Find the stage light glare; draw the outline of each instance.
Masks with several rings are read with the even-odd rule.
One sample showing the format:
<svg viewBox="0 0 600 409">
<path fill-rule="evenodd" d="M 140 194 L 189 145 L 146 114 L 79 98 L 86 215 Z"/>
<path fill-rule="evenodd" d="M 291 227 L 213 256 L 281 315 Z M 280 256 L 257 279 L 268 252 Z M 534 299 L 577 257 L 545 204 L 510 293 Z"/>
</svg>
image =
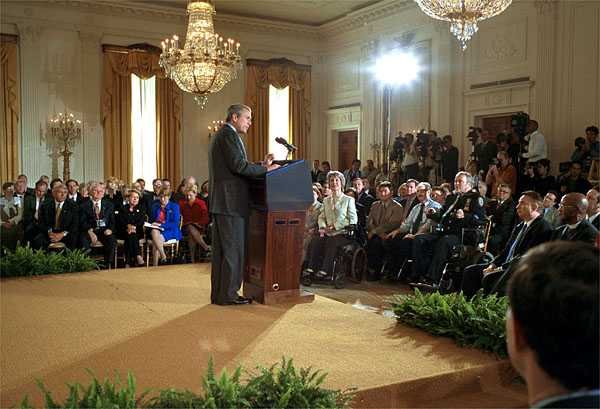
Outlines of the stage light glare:
<svg viewBox="0 0 600 409">
<path fill-rule="evenodd" d="M 403 52 L 385 55 L 378 59 L 374 69 L 375 75 L 378 80 L 387 85 L 406 85 L 417 79 L 420 69 L 419 63 L 416 57 L 410 53 Z"/>
</svg>

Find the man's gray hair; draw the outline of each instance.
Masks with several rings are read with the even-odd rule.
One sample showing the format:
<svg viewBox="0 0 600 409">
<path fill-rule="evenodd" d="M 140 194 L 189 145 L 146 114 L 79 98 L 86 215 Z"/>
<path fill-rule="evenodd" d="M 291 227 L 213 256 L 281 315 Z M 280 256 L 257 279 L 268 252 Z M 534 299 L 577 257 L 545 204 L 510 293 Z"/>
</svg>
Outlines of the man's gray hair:
<svg viewBox="0 0 600 409">
<path fill-rule="evenodd" d="M 90 193 L 99 187 L 105 188 L 105 184 L 103 182 L 97 181 L 92 181 L 89 186 L 88 190 Z"/>
<path fill-rule="evenodd" d="M 327 175 L 327 180 L 329 183 L 330 178 L 335 177 L 339 179 L 341 183 L 342 190 L 344 189 L 345 185 L 345 177 L 342 172 L 336 171 L 329 171 Z"/>
<path fill-rule="evenodd" d="M 235 104 L 230 106 L 227 110 L 227 116 L 226 121 L 229 122 L 232 120 L 232 117 L 235 113 L 235 115 L 240 116 L 244 110 L 245 111 L 251 112 L 251 108 L 249 106 L 242 104 Z"/>
<path fill-rule="evenodd" d="M 461 176 L 462 176 L 465 178 L 465 182 L 471 186 L 472 187 L 474 187 L 474 179 L 472 175 L 465 171 L 461 171 L 456 174 L 455 179 Z"/>
<path fill-rule="evenodd" d="M 416 190 L 426 189 L 427 191 L 431 191 L 432 187 L 430 186 L 432 185 L 427 182 L 421 182 L 416 186 Z"/>
</svg>

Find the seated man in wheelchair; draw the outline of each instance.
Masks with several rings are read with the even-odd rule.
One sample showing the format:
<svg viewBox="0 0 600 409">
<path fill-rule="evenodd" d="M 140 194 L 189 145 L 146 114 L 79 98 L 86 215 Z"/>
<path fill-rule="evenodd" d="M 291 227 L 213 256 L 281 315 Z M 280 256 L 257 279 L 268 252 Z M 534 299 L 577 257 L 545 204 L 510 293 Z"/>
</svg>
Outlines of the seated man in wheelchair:
<svg viewBox="0 0 600 409">
<path fill-rule="evenodd" d="M 475 264 L 467 267 L 463 273 L 462 290 L 465 296 L 471 297 L 483 286 L 485 291 L 489 293 L 496 280 L 506 271 L 528 250 L 550 239 L 553 230 L 551 225 L 544 219 L 541 213 L 542 207 L 542 197 L 535 191 L 525 191 L 521 196 L 517 205 L 516 210 L 521 222 L 515 226 L 505 247 L 490 264 Z"/>
<path fill-rule="evenodd" d="M 473 189 L 473 177 L 465 171 L 457 173 L 455 180 L 455 192 L 448 196 L 442 209 L 437 212 L 429 209 L 428 217 L 438 224 L 433 233 L 415 236 L 412 247 L 413 271 L 413 277 L 419 277 L 420 283 L 431 284 L 435 286 L 439 283 L 444 266 L 448 259 L 450 252 L 455 245 L 461 244 L 464 228 L 476 228 L 485 222 L 484 201 L 478 192 Z M 432 257 L 426 257 L 425 254 L 432 254 Z"/>
<path fill-rule="evenodd" d="M 399 227 L 402 221 L 403 213 L 403 207 L 392 199 L 392 183 L 387 181 L 379 184 L 377 188 L 377 193 L 379 200 L 373 204 L 368 218 L 367 233 L 367 237 L 368 273 L 367 280 L 371 281 L 375 281 L 380 279 L 379 275 L 381 270 L 385 253 L 384 247 L 384 243 L 391 231 Z"/>
<path fill-rule="evenodd" d="M 435 211 L 439 210 L 442 206 L 430 197 L 432 188 L 430 184 L 426 182 L 420 182 L 416 188 L 416 204 L 399 227 L 388 234 L 385 243 L 385 251 L 386 269 L 395 279 L 396 274 L 403 265 L 406 259 L 411 256 L 413 239 L 417 236 L 429 232 L 431 225 L 426 215 L 430 210 Z M 409 280 L 418 278 L 412 277 L 409 272 L 404 279 Z"/>
<path fill-rule="evenodd" d="M 304 273 L 310 274 L 314 274 L 318 277 L 323 278 L 333 274 L 333 268 L 334 262 L 338 249 L 353 242 L 346 235 L 346 227 L 357 224 L 357 214 L 354 199 L 344 194 L 341 190 L 345 184 L 345 179 L 342 173 L 337 171 L 329 171 L 327 178 L 332 194 L 323 200 L 323 206 L 318 218 L 319 233 L 319 237 L 315 237 L 311 242 L 308 251 L 307 268 Z"/>
</svg>

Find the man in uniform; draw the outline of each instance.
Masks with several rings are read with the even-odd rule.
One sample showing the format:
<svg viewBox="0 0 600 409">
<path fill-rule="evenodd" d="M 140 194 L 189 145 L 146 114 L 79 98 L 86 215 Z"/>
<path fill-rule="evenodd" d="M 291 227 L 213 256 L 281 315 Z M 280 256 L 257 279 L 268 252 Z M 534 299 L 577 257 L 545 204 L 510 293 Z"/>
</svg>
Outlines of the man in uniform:
<svg viewBox="0 0 600 409">
<path fill-rule="evenodd" d="M 457 173 L 455 180 L 455 191 L 446 198 L 445 204 L 439 212 L 429 211 L 428 217 L 437 223 L 434 233 L 415 236 L 412 250 L 413 268 L 413 276 L 421 277 L 420 281 L 427 284 L 437 284 L 440 279 L 444 266 L 453 247 L 461 243 L 462 233 L 462 228 L 474 228 L 480 226 L 485 221 L 484 200 L 477 191 L 473 191 L 473 177 L 464 171 Z M 426 253 L 432 253 L 433 257 L 425 257 Z"/>
</svg>

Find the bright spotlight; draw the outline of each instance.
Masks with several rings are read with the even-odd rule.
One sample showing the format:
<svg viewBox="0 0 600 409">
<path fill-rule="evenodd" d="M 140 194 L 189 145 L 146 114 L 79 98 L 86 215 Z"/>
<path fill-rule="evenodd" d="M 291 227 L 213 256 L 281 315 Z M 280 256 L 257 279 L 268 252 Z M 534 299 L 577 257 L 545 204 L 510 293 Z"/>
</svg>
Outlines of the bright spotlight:
<svg viewBox="0 0 600 409">
<path fill-rule="evenodd" d="M 413 54 L 404 52 L 385 55 L 379 58 L 375 65 L 374 71 L 377 79 L 387 85 L 405 85 L 417 79 L 420 68 L 418 60 Z"/>
</svg>

